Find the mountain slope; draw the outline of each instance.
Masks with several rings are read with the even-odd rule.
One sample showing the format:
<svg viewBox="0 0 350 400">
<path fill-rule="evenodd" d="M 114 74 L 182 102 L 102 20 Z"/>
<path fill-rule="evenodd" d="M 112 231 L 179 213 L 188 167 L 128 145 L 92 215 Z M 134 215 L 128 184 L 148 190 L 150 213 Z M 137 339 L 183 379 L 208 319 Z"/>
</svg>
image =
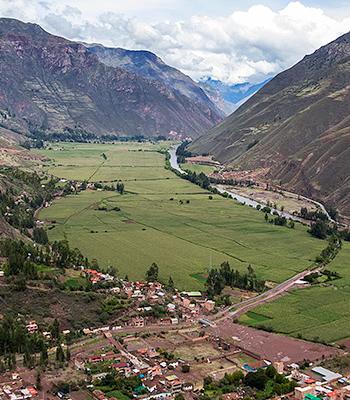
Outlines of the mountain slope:
<svg viewBox="0 0 350 400">
<path fill-rule="evenodd" d="M 40 131 L 62 131 L 68 128 L 99 134 L 144 135 L 153 136 L 161 134 L 166 135 L 173 131 L 185 135 L 197 135 L 219 122 L 221 118 L 215 105 L 203 94 L 202 102 L 185 95 L 164 81 L 152 79 L 118 66 L 110 66 L 103 62 L 85 46 L 50 34 L 35 24 L 26 24 L 16 20 L 2 18 L 0 24 L 0 125 L 24 133 Z"/>
<path fill-rule="evenodd" d="M 100 45 L 91 45 L 85 44 L 91 53 L 95 54 L 101 62 L 108 66 L 115 67 L 119 67 L 152 80 L 160 81 L 165 85 L 171 87 L 177 91 L 182 95 L 189 98 L 196 103 L 204 107 L 208 107 L 208 96 L 203 89 L 188 76 L 184 74 L 180 71 L 164 63 L 158 56 L 153 53 L 148 51 L 130 50 L 119 48 L 111 48 Z M 217 107 L 216 112 L 223 117 L 224 115 L 221 110 Z"/>
<path fill-rule="evenodd" d="M 278 75 L 223 122 L 193 143 L 191 151 L 211 153 L 218 159 L 239 169 L 247 170 L 266 168 L 266 178 L 277 182 L 288 188 L 324 201 L 329 204 L 336 204 L 345 215 L 350 216 L 350 34 L 346 34 L 308 56 L 288 70 Z"/>
</svg>

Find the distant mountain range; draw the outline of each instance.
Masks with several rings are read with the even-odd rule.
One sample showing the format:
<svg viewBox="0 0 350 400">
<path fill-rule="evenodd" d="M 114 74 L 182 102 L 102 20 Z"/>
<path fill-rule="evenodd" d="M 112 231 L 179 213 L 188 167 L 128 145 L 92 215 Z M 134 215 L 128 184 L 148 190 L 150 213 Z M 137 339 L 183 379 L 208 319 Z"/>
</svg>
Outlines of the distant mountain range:
<svg viewBox="0 0 350 400">
<path fill-rule="evenodd" d="M 37 25 L 23 22 L 13 19 L 1 18 L 0 26 L 0 126 L 22 133 L 78 131 L 100 135 L 108 134 L 153 136 L 175 134 L 196 137 L 222 120 L 223 113 L 209 98 L 201 87 L 190 78 L 174 68 L 170 67 L 155 55 L 149 52 L 107 48 L 97 45 L 88 45 L 71 41 L 50 34 Z"/>
<path fill-rule="evenodd" d="M 292 190 L 323 201 L 330 205 L 336 205 L 344 215 L 350 216 L 350 32 L 313 53 L 288 70 L 281 73 L 270 81 L 235 112 L 192 144 L 191 150 L 198 153 L 210 153 L 220 161 L 236 169 L 245 170 L 261 170 L 267 180 L 272 180 Z"/>
<path fill-rule="evenodd" d="M 273 78 L 269 78 L 259 83 L 251 83 L 247 82 L 234 84 L 227 84 L 219 80 L 216 80 L 209 77 L 199 81 L 199 84 L 215 104 L 227 115 L 231 114 L 234 111 L 267 83 Z"/>
</svg>

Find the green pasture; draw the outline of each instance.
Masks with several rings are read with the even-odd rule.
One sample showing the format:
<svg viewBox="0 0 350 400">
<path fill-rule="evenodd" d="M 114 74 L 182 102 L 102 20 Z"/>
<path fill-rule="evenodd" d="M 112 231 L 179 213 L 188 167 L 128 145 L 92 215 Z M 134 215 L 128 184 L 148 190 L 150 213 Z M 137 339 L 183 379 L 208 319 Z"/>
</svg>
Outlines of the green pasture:
<svg viewBox="0 0 350 400">
<path fill-rule="evenodd" d="M 254 312 L 250 312 L 240 318 L 240 322 L 256 327 L 264 326 L 272 329 L 275 331 L 312 340 L 321 340 L 327 342 L 334 342 L 346 338 L 350 336 L 350 244 L 344 241 L 342 249 L 336 258 L 331 263 L 327 268 L 338 272 L 342 278 L 303 289 L 297 289 L 273 302 L 256 308 Z"/>
<path fill-rule="evenodd" d="M 193 164 L 189 163 L 185 163 L 180 165 L 183 170 L 189 170 L 198 174 L 198 173 L 202 172 L 207 175 L 208 175 L 217 170 L 219 168 L 214 166 L 209 165 Z"/>
<path fill-rule="evenodd" d="M 60 163 L 78 179 L 84 174 L 79 170 L 86 168 L 85 149 L 98 166 L 103 151 L 113 163 L 105 173 L 100 169 L 96 174 L 101 173 L 105 180 L 109 180 L 120 163 L 134 163 L 133 173 L 129 180 L 125 180 L 126 193 L 122 195 L 112 192 L 86 191 L 54 201 L 52 206 L 41 211 L 40 218 L 48 221 L 50 240 L 66 238 L 72 246 L 77 247 L 90 258 L 96 258 L 102 266 L 115 265 L 122 276 L 126 274 L 132 279 L 143 278 L 147 268 L 153 261 L 159 265 L 161 278 L 165 280 L 171 275 L 179 289 L 203 289 L 203 279 L 197 279 L 211 266 L 215 266 L 227 260 L 237 269 L 244 270 L 250 263 L 260 278 L 276 282 L 280 282 L 311 265 L 326 243 L 311 237 L 302 225 L 297 224 L 295 229 L 275 226 L 265 222 L 263 213 L 216 195 L 209 199 L 210 193 L 191 183 L 178 177 L 164 168 L 164 155 L 154 151 L 163 145 L 128 143 L 115 145 L 81 144 L 63 144 L 64 150 L 44 150 L 45 155 L 52 160 L 47 165 Z M 63 177 L 68 177 L 59 174 L 59 167 L 52 167 L 51 172 Z M 101 211 L 97 208 L 102 202 L 108 211 Z M 121 211 L 114 211 L 114 207 L 119 207 Z M 144 151 L 129 151 L 140 148 Z"/>
</svg>

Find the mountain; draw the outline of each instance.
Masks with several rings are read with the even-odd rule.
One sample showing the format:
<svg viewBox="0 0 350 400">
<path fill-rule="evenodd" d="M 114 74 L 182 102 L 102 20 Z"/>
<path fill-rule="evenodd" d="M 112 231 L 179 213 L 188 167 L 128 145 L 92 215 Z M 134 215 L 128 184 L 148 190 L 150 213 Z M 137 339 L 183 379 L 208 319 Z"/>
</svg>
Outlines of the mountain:
<svg viewBox="0 0 350 400">
<path fill-rule="evenodd" d="M 109 49 L 110 56 L 102 57 L 101 52 L 93 51 L 94 46 L 88 46 L 49 34 L 36 24 L 24 23 L 14 19 L 1 18 L 0 26 L 0 126 L 25 134 L 41 131 L 51 132 L 76 131 L 97 134 L 144 135 L 148 136 L 167 135 L 172 131 L 184 135 L 196 136 L 220 121 L 222 116 L 216 107 L 205 94 L 203 90 L 184 74 L 166 65 L 152 53 L 142 52 L 135 57 L 135 68 L 127 67 L 126 57 L 129 52 L 116 49 L 116 54 L 120 53 L 119 60 L 114 54 L 114 49 Z M 147 59 L 154 59 L 154 64 L 159 66 L 159 79 L 155 70 L 152 78 L 147 75 L 148 65 Z M 142 68 L 142 57 L 145 53 L 144 64 Z"/>
<path fill-rule="evenodd" d="M 350 32 L 306 57 L 290 69 L 279 74 L 262 88 L 235 112 L 192 144 L 191 150 L 200 153 L 210 153 L 219 160 L 237 169 L 246 170 L 260 170 L 266 179 L 275 181 L 292 190 L 337 206 L 345 216 L 350 216 Z"/>
<path fill-rule="evenodd" d="M 213 79 L 209 77 L 199 81 L 199 84 L 207 94 L 210 99 L 227 115 L 232 113 L 234 111 L 267 83 L 272 79 L 270 77 L 262 82 L 254 84 L 247 82 L 235 84 L 226 84 L 222 81 Z"/>
<path fill-rule="evenodd" d="M 179 92 L 180 94 L 205 107 L 208 103 L 208 96 L 201 86 L 189 77 L 178 70 L 166 64 L 155 54 L 149 51 L 131 50 L 120 48 L 111 48 L 100 45 L 93 45 L 85 44 L 91 53 L 95 54 L 101 62 L 108 66 L 122 68 L 131 72 L 142 76 L 146 78 L 162 82 L 163 84 L 172 88 Z M 222 118 L 225 114 L 218 108 L 214 109 Z"/>
</svg>

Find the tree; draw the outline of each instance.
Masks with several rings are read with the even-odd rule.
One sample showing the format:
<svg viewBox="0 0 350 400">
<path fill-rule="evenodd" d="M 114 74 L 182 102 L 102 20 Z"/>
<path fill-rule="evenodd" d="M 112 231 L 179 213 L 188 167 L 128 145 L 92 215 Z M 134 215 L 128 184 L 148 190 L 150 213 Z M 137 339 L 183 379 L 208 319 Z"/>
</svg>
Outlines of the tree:
<svg viewBox="0 0 350 400">
<path fill-rule="evenodd" d="M 159 268 L 158 267 L 156 263 L 152 263 L 152 264 L 146 272 L 146 281 L 149 282 L 154 282 L 158 281 Z"/>
<path fill-rule="evenodd" d="M 40 366 L 45 367 L 47 366 L 48 362 L 48 356 L 47 347 L 45 343 L 43 343 L 42 348 L 40 354 Z"/>
<path fill-rule="evenodd" d="M 182 367 L 182 372 L 185 373 L 189 373 L 190 371 L 190 365 L 186 364 L 183 364 Z"/>
<path fill-rule="evenodd" d="M 52 325 L 50 330 L 51 332 L 52 338 L 57 340 L 59 338 L 60 334 L 60 327 L 59 322 L 56 317 Z"/>
<path fill-rule="evenodd" d="M 67 362 L 69 362 L 71 358 L 71 355 L 69 347 L 67 347 L 66 352 L 66 358 Z"/>
<path fill-rule="evenodd" d="M 244 380 L 244 384 L 251 387 L 255 388 L 259 390 L 264 390 L 267 382 L 269 379 L 266 375 L 264 370 L 262 369 L 257 370 L 259 371 L 254 372 L 250 372 L 245 376 Z"/>
<path fill-rule="evenodd" d="M 33 237 L 34 241 L 40 244 L 42 244 L 44 245 L 48 243 L 48 237 L 46 231 L 42 228 L 34 228 L 33 231 Z"/>
<path fill-rule="evenodd" d="M 317 238 L 322 239 L 326 239 L 327 237 L 328 226 L 326 222 L 322 220 L 317 220 L 316 222 L 312 223 L 310 228 L 308 231 L 311 235 Z"/>
<path fill-rule="evenodd" d="M 56 361 L 57 361 L 61 363 L 63 363 L 65 360 L 65 355 L 63 349 L 61 345 L 61 343 L 59 343 L 56 348 Z"/>
<path fill-rule="evenodd" d="M 173 291 L 175 288 L 174 282 L 171 276 L 169 276 L 168 285 L 168 290 Z"/>
<path fill-rule="evenodd" d="M 36 386 L 37 390 L 41 390 L 42 386 L 41 385 L 41 374 L 40 370 L 37 370 L 36 377 Z"/>
</svg>

